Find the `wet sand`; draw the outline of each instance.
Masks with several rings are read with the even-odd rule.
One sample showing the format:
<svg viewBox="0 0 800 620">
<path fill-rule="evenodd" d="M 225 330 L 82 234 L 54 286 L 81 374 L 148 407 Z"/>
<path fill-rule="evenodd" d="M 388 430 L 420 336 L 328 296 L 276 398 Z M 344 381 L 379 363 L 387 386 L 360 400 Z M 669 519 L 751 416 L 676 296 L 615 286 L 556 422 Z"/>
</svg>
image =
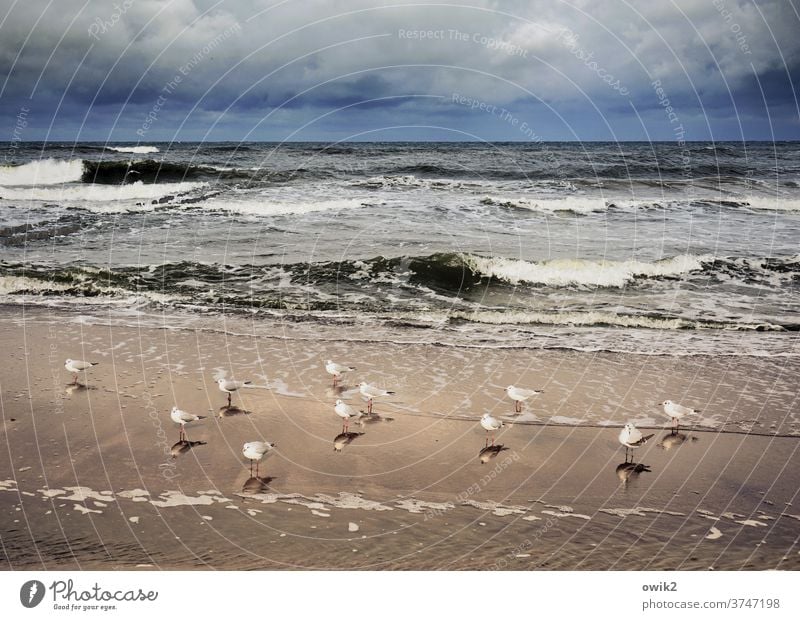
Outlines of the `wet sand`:
<svg viewBox="0 0 800 620">
<path fill-rule="evenodd" d="M 5 569 L 264 568 L 369 569 L 800 569 L 800 502 L 796 472 L 800 464 L 794 360 L 642 357 L 551 351 L 481 351 L 423 345 L 349 344 L 227 336 L 223 333 L 89 326 L 39 311 L 22 319 L 20 309 L 4 309 L 0 318 L 0 342 L 10 361 L 0 374 L 3 449 L 0 453 L 1 564 Z M 398 392 L 393 399 L 375 404 L 378 415 L 344 435 L 332 402 L 342 396 L 355 406 L 365 406 L 351 386 L 361 378 Z M 703 412 L 692 427 L 673 435 L 653 404 L 666 394 L 703 401 Z M 626 465 L 616 426 L 634 418 L 655 437 Z M 546 388 L 546 393 L 517 418 L 501 389 L 509 383 Z M 260 464 L 261 480 L 251 479 L 241 444 L 262 439 L 277 442 L 277 451 Z M 222 371 L 253 382 L 253 387 L 235 394 L 231 410 L 213 378 Z M 497 434 L 497 450 L 484 450 L 486 438 L 476 419 L 487 409 L 509 424 Z M 208 418 L 186 426 L 190 446 L 181 445 L 168 412 L 173 405 Z M 321 366 L 328 356 L 359 367 L 336 391 Z M 69 357 L 101 362 L 75 387 L 62 363 Z M 744 398 L 730 392 L 734 385 L 748 385 Z"/>
</svg>

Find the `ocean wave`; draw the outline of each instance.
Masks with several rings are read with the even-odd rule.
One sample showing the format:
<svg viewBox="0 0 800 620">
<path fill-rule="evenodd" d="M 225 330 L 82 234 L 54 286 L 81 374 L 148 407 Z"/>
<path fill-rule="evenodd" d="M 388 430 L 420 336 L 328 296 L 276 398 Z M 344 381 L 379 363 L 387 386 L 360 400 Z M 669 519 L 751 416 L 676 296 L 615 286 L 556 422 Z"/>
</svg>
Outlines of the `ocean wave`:
<svg viewBox="0 0 800 620">
<path fill-rule="evenodd" d="M 123 147 L 106 146 L 107 149 L 113 151 L 122 153 L 143 154 L 149 154 L 158 153 L 159 149 L 154 146 L 147 146 L 143 145 L 141 146 L 121 146 Z"/>
<path fill-rule="evenodd" d="M 18 166 L 0 166 L 0 186 L 34 186 L 59 184 L 80 181 L 84 170 L 82 160 L 58 160 L 49 158 L 29 162 Z M 0 193 L 6 190 L 0 188 Z"/>
<path fill-rule="evenodd" d="M 669 330 L 720 329 L 743 331 L 785 331 L 786 327 L 772 323 L 747 323 L 692 319 L 651 314 L 636 315 L 597 311 L 538 312 L 532 311 L 485 311 L 465 312 L 457 311 L 449 314 L 448 320 L 462 320 L 470 322 L 498 325 L 542 325 L 588 327 L 616 327 Z"/>
<path fill-rule="evenodd" d="M 575 197 L 548 199 L 508 198 L 485 196 L 479 203 L 488 206 L 493 206 L 547 213 L 568 213 L 583 214 L 603 212 L 616 205 L 601 198 L 581 197 Z"/>
<path fill-rule="evenodd" d="M 203 187 L 206 183 L 190 183 L 186 182 L 178 183 L 148 184 L 140 182 L 120 185 L 91 184 L 73 185 L 56 188 L 38 187 L 16 188 L 0 187 L 0 198 L 10 200 L 37 201 L 53 202 L 57 203 L 68 202 L 111 203 L 109 204 L 98 204 L 84 207 L 99 212 L 113 212 L 120 207 L 112 203 L 126 201 L 160 200 L 168 196 L 176 196 Z"/>
<path fill-rule="evenodd" d="M 204 202 L 203 207 L 209 210 L 216 210 L 246 215 L 263 216 L 267 217 L 272 216 L 295 215 L 358 208 L 372 205 L 361 200 L 355 199 L 337 199 L 297 202 L 275 202 L 251 199 L 236 200 L 229 197 L 222 197 Z"/>
<path fill-rule="evenodd" d="M 682 255 L 653 262 L 646 262 L 635 260 L 624 261 L 572 259 L 558 259 L 536 262 L 496 257 L 484 257 L 465 253 L 461 259 L 469 269 L 483 277 L 495 278 L 514 285 L 525 283 L 553 286 L 565 286 L 576 285 L 620 288 L 638 278 L 663 278 L 675 277 L 702 270 L 704 263 L 713 260 L 713 256 Z"/>
</svg>

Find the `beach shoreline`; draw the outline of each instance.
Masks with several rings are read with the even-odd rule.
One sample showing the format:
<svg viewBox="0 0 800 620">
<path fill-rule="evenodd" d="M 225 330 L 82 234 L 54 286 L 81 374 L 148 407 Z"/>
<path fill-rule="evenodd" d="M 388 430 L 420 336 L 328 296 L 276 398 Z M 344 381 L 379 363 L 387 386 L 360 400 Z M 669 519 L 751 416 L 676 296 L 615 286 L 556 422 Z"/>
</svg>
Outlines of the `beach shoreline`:
<svg viewBox="0 0 800 620">
<path fill-rule="evenodd" d="M 0 455 L 0 509 L 6 515 L 2 549 L 4 569 L 103 568 L 233 569 L 288 568 L 333 569 L 799 569 L 796 529 L 800 516 L 794 472 L 800 463 L 794 358 L 678 358 L 535 350 L 475 350 L 419 344 L 303 342 L 198 331 L 92 325 L 55 312 L 4 307 L 0 313 L 0 339 L 12 361 L 2 373 L 2 431 L 6 448 Z M 353 422 L 346 437 L 332 406 L 337 397 L 364 408 L 352 386 L 362 378 L 398 393 L 376 404 L 377 415 L 361 428 Z M 703 401 L 701 417 L 675 435 L 655 406 L 664 393 Z M 634 454 L 638 467 L 623 466 L 624 452 L 615 437 L 629 417 L 656 436 Z M 243 441 L 274 440 L 278 449 L 260 465 L 263 481 L 253 481 L 241 451 Z M 518 418 L 502 390 L 508 382 L 546 389 Z M 168 411 L 174 405 L 207 418 L 187 426 L 188 440 L 207 443 L 182 449 Z M 502 450 L 482 452 L 487 439 L 477 420 L 486 409 L 507 422 L 496 438 Z M 214 379 L 221 373 L 252 381 L 254 386 L 233 395 L 234 410 L 228 409 Z M 63 365 L 67 356 L 101 362 L 75 387 Z M 358 367 L 334 390 L 322 364 L 329 357 Z M 749 395 L 728 393 L 747 380 Z"/>
</svg>

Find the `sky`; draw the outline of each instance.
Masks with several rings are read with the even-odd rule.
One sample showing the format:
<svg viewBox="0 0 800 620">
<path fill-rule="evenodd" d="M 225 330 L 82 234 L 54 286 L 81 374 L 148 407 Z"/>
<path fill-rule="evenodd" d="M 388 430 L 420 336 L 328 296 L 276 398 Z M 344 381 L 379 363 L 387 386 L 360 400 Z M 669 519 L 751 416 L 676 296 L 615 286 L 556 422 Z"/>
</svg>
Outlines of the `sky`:
<svg viewBox="0 0 800 620">
<path fill-rule="evenodd" d="M 800 140 L 800 4 L 799 0 L 526 0 L 469 0 L 468 5 L 455 2 L 330 0 L 0 0 L 0 140 L 105 141 L 153 142 L 179 140 L 273 141 L 406 140 L 548 141 L 557 140 Z"/>
</svg>

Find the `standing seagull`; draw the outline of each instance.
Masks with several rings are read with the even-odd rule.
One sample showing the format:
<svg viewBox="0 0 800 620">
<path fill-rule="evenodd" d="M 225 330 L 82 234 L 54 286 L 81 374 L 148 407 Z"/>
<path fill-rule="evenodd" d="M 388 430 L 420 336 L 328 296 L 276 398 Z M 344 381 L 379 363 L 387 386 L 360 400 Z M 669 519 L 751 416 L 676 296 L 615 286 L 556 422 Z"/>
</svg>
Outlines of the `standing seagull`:
<svg viewBox="0 0 800 620">
<path fill-rule="evenodd" d="M 493 446 L 495 439 L 495 432 L 506 425 L 503 422 L 492 416 L 488 413 L 484 413 L 480 420 L 481 425 L 487 432 L 486 442 L 488 446 L 490 432 L 492 433 L 491 440 Z"/>
<path fill-rule="evenodd" d="M 186 438 L 185 431 L 185 424 L 192 422 L 201 420 L 205 418 L 205 416 L 200 416 L 181 410 L 176 406 L 174 406 L 171 411 L 171 418 L 173 422 L 180 425 L 180 440 L 184 440 Z"/>
<path fill-rule="evenodd" d="M 692 415 L 699 412 L 700 410 L 689 408 L 673 402 L 671 400 L 667 400 L 662 403 L 664 413 L 671 418 L 674 426 L 673 431 L 677 432 L 680 419 L 687 415 Z"/>
<path fill-rule="evenodd" d="M 250 385 L 251 381 L 237 381 L 230 379 L 221 378 L 218 381 L 219 390 L 228 394 L 228 407 L 231 407 L 231 394 L 246 385 Z"/>
<path fill-rule="evenodd" d="M 522 403 L 533 396 L 543 393 L 543 390 L 532 390 L 519 388 L 512 385 L 510 385 L 505 390 L 508 396 L 515 401 L 515 412 L 519 414 L 522 410 Z"/>
<path fill-rule="evenodd" d="M 340 379 L 342 374 L 348 372 L 356 370 L 356 368 L 342 365 L 335 362 L 331 360 L 327 360 L 325 367 L 327 373 L 333 376 L 333 386 L 337 386 L 337 381 Z"/>
<path fill-rule="evenodd" d="M 73 384 L 77 384 L 78 380 L 78 373 L 83 372 L 99 363 L 95 362 L 91 362 L 80 360 L 67 359 L 65 362 L 65 369 L 74 374 Z"/>
<path fill-rule="evenodd" d="M 360 420 L 362 414 L 340 399 L 335 402 L 334 412 L 343 419 L 343 430 L 346 432 L 349 428 L 349 422 L 351 418 L 355 418 L 356 422 L 363 424 Z"/>
<path fill-rule="evenodd" d="M 626 448 L 625 457 L 627 463 L 628 454 L 628 450 L 631 450 L 631 459 L 633 455 L 633 450 L 644 445 L 649 439 L 653 437 L 653 434 L 645 436 L 636 428 L 634 424 L 629 422 L 624 427 L 620 432 L 618 438 L 620 443 Z"/>
<path fill-rule="evenodd" d="M 373 398 L 382 397 L 394 394 L 396 392 L 381 389 L 364 382 L 359 383 L 359 390 L 362 396 L 366 397 L 368 400 L 368 413 L 372 414 Z"/>
<path fill-rule="evenodd" d="M 250 460 L 250 474 L 252 478 L 253 461 L 256 461 L 256 477 L 259 477 L 259 462 L 269 454 L 276 444 L 268 442 L 258 441 L 245 443 L 243 446 L 243 455 Z"/>
</svg>

